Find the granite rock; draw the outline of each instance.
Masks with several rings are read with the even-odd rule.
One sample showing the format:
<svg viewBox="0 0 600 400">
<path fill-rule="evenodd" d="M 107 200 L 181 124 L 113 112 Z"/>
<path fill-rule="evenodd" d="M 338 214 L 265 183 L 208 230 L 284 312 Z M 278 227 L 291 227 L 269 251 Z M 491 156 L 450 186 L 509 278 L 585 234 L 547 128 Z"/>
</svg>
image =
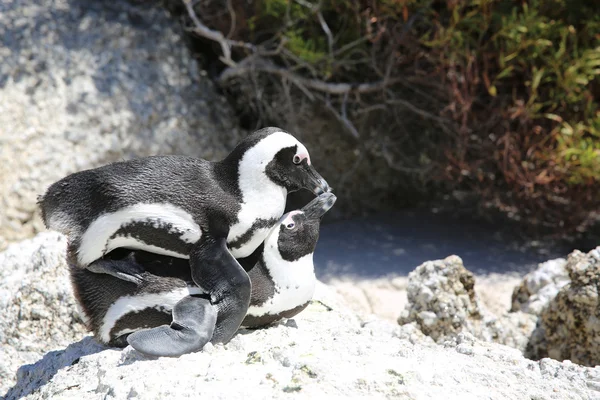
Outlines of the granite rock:
<svg viewBox="0 0 600 400">
<path fill-rule="evenodd" d="M 569 283 L 569 278 L 566 266 L 567 262 L 564 258 L 559 258 L 539 264 L 538 268 L 526 275 L 519 286 L 514 289 L 512 299 L 511 312 L 521 311 L 535 315 L 540 315 L 542 311 L 557 294 L 562 287 Z"/>
<path fill-rule="evenodd" d="M 577 250 L 571 253 L 568 257 L 565 268 L 568 273 L 570 282 L 563 287 L 541 312 L 537 328 L 532 335 L 527 351 L 528 356 L 535 359 L 549 357 L 559 360 L 569 360 L 580 365 L 594 366 L 600 364 L 600 246 L 586 254 Z"/>
<path fill-rule="evenodd" d="M 406 307 L 398 319 L 398 324 L 416 323 L 420 330 L 438 343 L 456 343 L 457 336 L 462 333 L 468 333 L 481 340 L 504 344 L 523 351 L 526 347 L 530 336 L 535 327 L 536 317 L 522 312 L 495 314 L 485 307 L 475 289 L 476 280 L 474 275 L 466 269 L 460 257 L 454 255 L 442 260 L 428 261 L 419 266 L 409 274 L 407 290 L 408 300 Z"/>
<path fill-rule="evenodd" d="M 239 140 L 241 133 L 229 104 L 216 91 L 212 83 L 200 69 L 187 46 L 179 22 L 173 18 L 154 0 L 136 4 L 125 1 L 97 0 L 0 0 L 0 149 L 0 251 L 11 242 L 30 237 L 44 229 L 36 207 L 36 198 L 52 183 L 70 173 L 118 160 L 157 154 L 182 154 L 217 160 L 223 157 Z"/>
</svg>

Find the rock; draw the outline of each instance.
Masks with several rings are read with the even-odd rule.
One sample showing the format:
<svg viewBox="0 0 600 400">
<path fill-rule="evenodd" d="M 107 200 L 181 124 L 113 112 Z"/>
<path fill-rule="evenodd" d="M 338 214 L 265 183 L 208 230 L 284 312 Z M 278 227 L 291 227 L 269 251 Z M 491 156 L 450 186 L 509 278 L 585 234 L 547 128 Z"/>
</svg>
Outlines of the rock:
<svg viewBox="0 0 600 400">
<path fill-rule="evenodd" d="M 6 393 L 5 399 L 86 398 L 124 399 L 199 398 L 247 399 L 322 396 L 385 398 L 395 397 L 408 398 L 543 398 L 549 393 L 560 399 L 592 398 L 600 393 L 600 370 L 549 360 L 535 362 L 523 358 L 518 351 L 500 345 L 482 342 L 469 333 L 457 333 L 454 342 L 446 341 L 442 347 L 423 334 L 415 322 L 401 326 L 373 317 L 362 319 L 348 307 L 335 291 L 319 282 L 313 303 L 296 317 L 265 329 L 240 331 L 228 345 L 207 346 L 202 352 L 175 358 L 146 358 L 129 347 L 123 350 L 108 348 L 98 344 L 91 336 L 84 337 L 84 329 L 77 316 L 64 261 L 65 237 L 47 231 L 27 241 L 11 245 L 0 257 L 0 297 L 6 310 L 0 317 L 0 333 L 4 358 L 0 358 L 0 393 Z M 25 363 L 13 378 L 17 363 Z"/>
<path fill-rule="evenodd" d="M 222 158 L 241 137 L 230 107 L 200 70 L 185 43 L 181 28 L 156 1 L 133 5 L 125 1 L 99 0 L 90 2 L 83 0 L 1 0 L 0 5 L 0 60 L 0 226 L 0 249 L 6 248 L 7 243 L 29 237 L 44 227 L 37 215 L 35 200 L 48 185 L 70 173 L 113 161 L 161 153 L 192 155 L 216 160 Z"/>
<path fill-rule="evenodd" d="M 373 315 L 391 321 L 397 321 L 399 315 L 408 303 L 407 294 L 408 278 L 404 276 L 391 276 L 382 278 L 363 278 L 346 276 L 326 278 L 325 283 L 341 295 L 352 310 L 362 317 Z M 477 282 L 475 290 L 480 306 L 484 307 L 495 315 L 504 315 L 510 307 L 513 290 L 522 280 L 522 276 L 516 274 L 505 274 L 492 273 L 484 275 L 474 275 Z"/>
<path fill-rule="evenodd" d="M 66 240 L 64 236 L 53 232 L 44 232 L 32 239 L 10 245 L 0 256 L 0 309 L 0 346 L 2 353 L 7 354 L 6 362 L 0 363 L 0 391 L 7 389 L 14 379 L 14 374 L 19 365 L 35 361 L 50 350 L 61 348 L 82 338 L 86 330 L 78 314 L 70 283 L 67 265 L 65 260 Z"/>
<path fill-rule="evenodd" d="M 538 268 L 525 276 L 521 284 L 513 291 L 511 311 L 521 311 L 535 315 L 539 315 L 549 302 L 556 296 L 560 289 L 570 281 L 566 267 L 567 260 L 560 258 L 539 264 Z"/>
<path fill-rule="evenodd" d="M 457 256 L 451 256 L 443 260 L 425 262 L 409 274 L 409 281 L 407 292 L 409 303 L 399 320 L 400 324 L 409 323 L 415 321 L 423 333 L 438 341 L 448 336 L 454 336 L 463 330 L 465 326 L 473 321 L 479 321 L 483 319 L 473 286 L 475 282 L 473 274 L 464 267 L 461 259 Z"/>
<path fill-rule="evenodd" d="M 467 334 L 459 334 L 459 344 L 443 347 L 430 343 L 412 343 L 399 337 L 400 327 L 384 321 L 374 321 L 364 324 L 339 303 L 330 309 L 315 302 L 292 320 L 264 329 L 240 332 L 228 345 L 207 346 L 204 351 L 175 358 L 146 358 L 129 347 L 123 350 L 102 348 L 90 336 L 60 351 L 48 353 L 37 363 L 19 368 L 17 384 L 6 394 L 6 399 L 87 398 L 122 399 L 129 398 L 150 399 L 175 398 L 253 399 L 302 397 L 369 398 L 468 399 L 485 398 L 489 399 L 528 398 L 588 399 L 600 396 L 600 370 L 546 359 L 538 362 L 525 359 L 517 350 L 494 344 L 482 342 Z M 334 296 L 326 286 L 318 285 L 316 298 L 326 303 Z"/>
<path fill-rule="evenodd" d="M 522 350 L 526 348 L 531 333 L 535 327 L 536 316 L 523 313 L 506 313 L 496 315 L 488 310 L 481 302 L 475 288 L 475 276 L 465 268 L 461 259 L 457 256 L 450 256 L 443 260 L 429 261 L 422 264 L 409 274 L 409 280 L 407 289 L 408 303 L 397 322 L 402 325 L 414 322 L 424 334 L 429 336 L 439 343 L 456 343 L 457 336 L 462 333 L 469 333 L 478 339 L 507 345 Z"/>
<path fill-rule="evenodd" d="M 571 282 L 561 288 L 556 296 L 541 313 L 538 326 L 532 337 L 527 352 L 530 357 L 536 359 L 544 357 L 549 357 L 559 360 L 570 360 L 575 363 L 584 365 L 593 366 L 600 364 L 600 246 L 586 254 L 576 250 L 569 255 L 565 267 Z"/>
</svg>

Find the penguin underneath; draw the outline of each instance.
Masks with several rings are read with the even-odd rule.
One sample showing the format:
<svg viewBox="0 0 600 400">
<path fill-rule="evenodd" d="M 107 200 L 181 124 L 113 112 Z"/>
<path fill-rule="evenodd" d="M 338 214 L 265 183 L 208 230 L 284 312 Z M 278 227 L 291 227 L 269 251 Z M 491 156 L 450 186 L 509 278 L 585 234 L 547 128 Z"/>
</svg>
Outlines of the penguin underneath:
<svg viewBox="0 0 600 400">
<path fill-rule="evenodd" d="M 207 295 L 219 311 L 217 328 L 212 336 L 215 342 L 227 343 L 238 329 L 248 310 L 251 292 L 250 278 L 236 259 L 250 256 L 264 240 L 271 228 L 283 214 L 287 193 L 305 188 L 318 195 L 330 190 L 326 182 L 312 166 L 307 149 L 292 135 L 278 128 L 263 128 L 244 138 L 224 160 L 217 162 L 182 156 L 156 156 L 115 163 L 94 169 L 74 173 L 51 185 L 39 201 L 46 227 L 69 236 L 68 259 L 72 267 L 110 275 L 135 284 L 141 283 L 143 270 L 134 262 L 115 262 L 106 255 L 117 249 L 139 250 L 187 260 L 193 282 Z"/>
<path fill-rule="evenodd" d="M 141 274 L 141 282 L 135 283 L 119 279 L 108 274 L 99 274 L 75 267 L 71 267 L 71 277 L 76 297 L 90 328 L 99 342 L 119 347 L 129 344 L 142 353 L 155 356 L 176 356 L 200 349 L 210 340 L 219 322 L 217 316 L 219 309 L 211 304 L 208 297 L 194 284 L 187 264 L 181 259 L 153 254 L 142 251 L 132 251 L 124 255 L 113 253 L 116 258 L 110 262 L 135 262 L 146 271 Z M 324 193 L 301 209 L 285 214 L 269 232 L 264 242 L 252 256 L 239 261 L 248 271 L 252 286 L 250 305 L 241 326 L 251 328 L 261 327 L 285 318 L 291 318 L 307 306 L 313 295 L 316 282 L 313 263 L 313 255 L 319 236 L 320 219 L 334 204 L 336 197 L 330 193 Z M 181 338 L 186 336 L 204 343 L 189 343 Z M 185 335 L 189 331 L 195 331 L 190 335 Z"/>
</svg>

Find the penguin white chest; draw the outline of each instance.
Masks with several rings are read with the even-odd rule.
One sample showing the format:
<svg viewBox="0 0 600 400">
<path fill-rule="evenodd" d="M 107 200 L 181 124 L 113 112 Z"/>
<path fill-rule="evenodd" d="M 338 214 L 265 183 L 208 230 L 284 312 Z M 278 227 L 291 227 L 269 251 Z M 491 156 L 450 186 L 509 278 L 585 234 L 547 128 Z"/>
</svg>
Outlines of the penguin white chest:
<svg viewBox="0 0 600 400">
<path fill-rule="evenodd" d="M 286 261 L 272 251 L 265 251 L 263 254 L 264 260 L 274 285 L 274 293 L 272 297 L 262 304 L 258 306 L 251 306 L 248 311 L 248 314 L 253 316 L 274 315 L 290 310 L 305 304 L 311 300 L 315 291 L 316 281 L 313 262 L 313 254 L 309 254 L 295 261 Z"/>
<path fill-rule="evenodd" d="M 227 240 L 230 251 L 235 258 L 241 258 L 249 256 L 265 239 L 271 229 L 279 220 L 284 213 L 287 191 L 282 188 L 276 187 L 269 190 L 265 190 L 260 196 L 253 192 L 247 191 L 237 217 L 238 222 L 233 225 L 230 229 Z"/>
<path fill-rule="evenodd" d="M 106 213 L 100 216 L 90 224 L 82 236 L 77 255 L 79 262 L 84 266 L 90 264 L 116 248 L 127 248 L 147 251 L 159 254 L 181 258 L 189 258 L 189 248 L 199 240 L 202 234 L 201 229 L 188 212 L 179 207 L 166 203 L 154 203 L 152 204 L 135 204 L 111 213 Z"/>
<path fill-rule="evenodd" d="M 283 214 L 285 208 L 287 189 L 278 185 L 267 175 L 266 168 L 273 159 L 266 156 L 274 157 L 291 138 L 287 133 L 279 132 L 269 136 L 247 151 L 240 160 L 238 166 L 238 185 L 241 196 L 240 208 L 237 214 L 237 220 L 230 228 L 227 239 L 228 246 L 233 256 L 237 258 L 248 257 L 263 242 L 270 230 Z"/>
</svg>

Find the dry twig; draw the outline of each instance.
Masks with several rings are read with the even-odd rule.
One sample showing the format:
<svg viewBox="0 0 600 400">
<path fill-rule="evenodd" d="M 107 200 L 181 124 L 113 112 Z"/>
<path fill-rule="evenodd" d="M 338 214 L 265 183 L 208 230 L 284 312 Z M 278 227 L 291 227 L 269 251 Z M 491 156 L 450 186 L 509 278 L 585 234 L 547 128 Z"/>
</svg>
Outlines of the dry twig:
<svg viewBox="0 0 600 400">
<path fill-rule="evenodd" d="M 289 79 L 294 82 L 302 84 L 304 87 L 325 93 L 336 95 L 343 95 L 354 92 L 361 93 L 366 93 L 380 91 L 400 80 L 400 78 L 396 78 L 369 83 L 329 83 L 321 80 L 313 79 L 307 79 L 293 73 L 286 69 L 275 66 L 270 62 L 261 58 L 255 58 L 246 63 L 242 62 L 233 67 L 225 69 L 219 78 L 220 82 L 225 82 L 233 78 L 245 75 L 253 71 L 258 71 L 280 76 Z"/>
</svg>

